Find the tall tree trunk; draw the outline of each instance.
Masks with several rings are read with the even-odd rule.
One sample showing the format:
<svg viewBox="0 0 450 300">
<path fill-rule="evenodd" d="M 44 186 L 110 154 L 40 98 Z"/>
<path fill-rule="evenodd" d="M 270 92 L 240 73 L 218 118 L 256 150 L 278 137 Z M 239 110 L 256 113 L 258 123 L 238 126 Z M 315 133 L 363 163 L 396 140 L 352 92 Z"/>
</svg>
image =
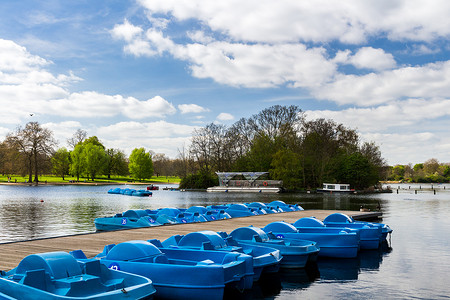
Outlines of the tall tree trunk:
<svg viewBox="0 0 450 300">
<path fill-rule="evenodd" d="M 39 174 L 38 169 L 38 164 L 37 151 L 35 151 L 34 154 L 34 165 L 35 177 L 34 181 L 37 185 L 38 183 L 38 172 Z"/>
<path fill-rule="evenodd" d="M 31 183 L 32 181 L 33 170 L 32 165 L 32 159 L 31 155 L 29 156 L 28 157 L 28 169 L 29 175 L 28 182 Z"/>
</svg>

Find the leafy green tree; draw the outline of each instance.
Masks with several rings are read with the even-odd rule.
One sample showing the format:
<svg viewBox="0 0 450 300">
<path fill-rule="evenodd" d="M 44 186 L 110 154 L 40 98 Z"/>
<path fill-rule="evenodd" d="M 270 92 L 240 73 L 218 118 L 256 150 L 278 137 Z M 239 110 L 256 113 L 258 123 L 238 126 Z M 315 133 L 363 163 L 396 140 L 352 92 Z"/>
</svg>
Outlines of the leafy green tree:
<svg viewBox="0 0 450 300">
<path fill-rule="evenodd" d="M 403 165 L 397 165 L 395 166 L 394 166 L 391 172 L 391 179 L 398 181 L 398 180 L 402 180 L 404 179 L 405 171 L 405 166 Z"/>
<path fill-rule="evenodd" d="M 298 154 L 289 149 L 281 149 L 273 155 L 273 159 L 271 165 L 270 173 L 272 178 L 278 180 L 283 180 L 283 186 L 288 189 L 295 189 L 300 187 L 302 183 L 301 177 L 302 175 L 301 162 L 300 158 Z"/>
<path fill-rule="evenodd" d="M 415 172 L 417 172 L 421 170 L 423 170 L 424 166 L 424 164 L 422 163 L 417 163 L 419 164 L 415 164 L 413 168 Z"/>
<path fill-rule="evenodd" d="M 213 175 L 207 172 L 201 170 L 196 174 L 190 174 L 185 177 L 182 178 L 180 182 L 180 188 L 183 189 L 189 188 L 190 189 L 206 189 L 206 188 L 214 186 L 218 184 L 218 179 L 216 175 Z"/>
<path fill-rule="evenodd" d="M 266 134 L 262 134 L 255 137 L 252 144 L 251 148 L 245 159 L 247 164 L 247 168 L 243 171 L 248 170 L 258 172 L 264 172 L 269 170 L 271 165 L 273 156 L 276 152 L 278 148 L 276 142 L 267 135 Z"/>
<path fill-rule="evenodd" d="M 70 168 L 70 158 L 69 160 L 70 155 L 68 150 L 67 150 L 64 146 L 56 151 L 51 159 L 53 171 L 56 174 L 62 177 L 63 181 L 66 174 L 69 174 Z"/>
<path fill-rule="evenodd" d="M 370 163 L 369 159 L 358 152 L 345 156 L 338 165 L 338 168 L 336 174 L 336 178 L 338 182 L 344 182 L 348 183 L 356 189 L 363 189 L 376 184 L 379 180 L 378 173 L 374 165 Z"/>
<path fill-rule="evenodd" d="M 90 137 L 86 139 L 82 142 L 83 145 L 92 144 L 99 146 L 105 150 L 105 146 L 101 143 L 97 136 L 93 136 L 91 137 Z"/>
<path fill-rule="evenodd" d="M 75 146 L 74 150 L 70 153 L 71 157 L 71 161 L 70 172 L 72 175 L 77 177 L 77 181 L 79 181 L 80 176 L 82 175 L 85 169 L 84 150 L 85 146 L 80 143 Z"/>
<path fill-rule="evenodd" d="M 128 173 L 128 165 L 126 157 L 123 151 L 122 151 L 118 149 L 112 149 L 112 148 L 106 150 L 106 154 L 107 158 L 105 168 L 105 173 L 108 177 L 108 179 L 110 179 L 112 174 L 113 175 L 119 175 L 126 176 Z"/>
<path fill-rule="evenodd" d="M 91 177 L 93 182 L 97 174 L 102 173 L 107 161 L 107 156 L 104 149 L 100 145 L 91 143 L 86 143 L 84 147 L 83 157 L 85 162 L 85 171 L 87 175 Z"/>
<path fill-rule="evenodd" d="M 129 158 L 129 171 L 132 177 L 140 180 L 144 179 L 151 178 L 153 174 L 153 168 L 152 157 L 150 153 L 146 153 L 144 148 L 135 148 L 132 152 Z"/>
<path fill-rule="evenodd" d="M 341 155 L 353 153 L 358 150 L 358 136 L 355 130 L 346 128 L 342 124 L 338 124 L 331 120 L 319 119 L 303 123 L 302 143 L 301 147 L 303 168 L 304 172 L 304 186 L 320 187 L 324 181 L 329 181 L 333 176 L 337 159 Z"/>
</svg>

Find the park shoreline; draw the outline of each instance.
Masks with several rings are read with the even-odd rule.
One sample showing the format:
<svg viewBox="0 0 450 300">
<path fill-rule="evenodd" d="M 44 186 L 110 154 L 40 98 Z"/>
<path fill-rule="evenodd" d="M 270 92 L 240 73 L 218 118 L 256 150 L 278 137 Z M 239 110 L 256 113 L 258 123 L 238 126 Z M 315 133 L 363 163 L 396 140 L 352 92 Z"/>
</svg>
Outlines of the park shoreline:
<svg viewBox="0 0 450 300">
<path fill-rule="evenodd" d="M 48 186 L 53 185 L 57 186 L 66 185 L 95 185 L 93 186 L 102 185 L 150 185 L 155 184 L 153 185 L 160 184 L 179 184 L 177 183 L 173 183 L 151 182 L 95 182 L 89 181 L 91 182 L 86 182 L 82 181 L 84 182 L 50 182 L 44 183 L 46 182 L 40 182 L 37 184 L 33 182 L 32 183 L 18 182 L 0 182 L 0 185 L 17 186 Z"/>
</svg>

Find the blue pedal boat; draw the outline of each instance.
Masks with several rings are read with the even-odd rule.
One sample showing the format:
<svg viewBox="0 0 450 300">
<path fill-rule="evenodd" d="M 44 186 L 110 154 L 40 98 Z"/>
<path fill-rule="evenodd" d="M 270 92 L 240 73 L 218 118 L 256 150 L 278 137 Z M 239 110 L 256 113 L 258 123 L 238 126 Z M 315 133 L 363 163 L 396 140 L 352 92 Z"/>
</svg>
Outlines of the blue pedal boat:
<svg viewBox="0 0 450 300">
<path fill-rule="evenodd" d="M 212 221 L 224 219 L 231 219 L 231 216 L 223 210 L 209 210 L 204 214 L 205 218 L 209 221 Z"/>
<path fill-rule="evenodd" d="M 113 188 L 115 189 L 110 189 L 108 190 L 108 194 L 121 194 L 121 190 L 123 189 L 120 188 Z"/>
<path fill-rule="evenodd" d="M 189 213 L 188 210 L 177 215 L 175 218 L 179 223 L 189 223 L 206 222 L 208 221 L 206 217 L 198 212 Z"/>
<path fill-rule="evenodd" d="M 284 238 L 286 239 L 280 239 L 271 233 L 267 233 L 256 227 L 251 226 L 247 227 L 242 227 L 234 230 L 229 235 L 241 245 L 259 245 L 274 248 L 279 250 L 283 258 L 279 267 L 286 268 L 304 268 L 308 261 L 315 261 L 320 249 L 317 247 L 316 242 L 304 240 Z"/>
<path fill-rule="evenodd" d="M 335 213 L 328 216 L 324 219 L 324 224 L 327 226 L 331 226 L 336 227 L 340 225 L 345 225 L 345 227 L 354 228 L 359 228 L 357 227 L 368 225 L 368 226 L 381 227 L 382 230 L 381 241 L 386 241 L 387 235 L 392 233 L 394 231 L 387 224 L 368 222 L 360 221 L 356 221 L 348 215 L 340 213 Z"/>
<path fill-rule="evenodd" d="M 78 299 L 136 299 L 151 298 L 156 291 L 150 279 L 141 276 L 108 269 L 97 261 L 79 262 L 69 254 L 65 252 L 49 252 L 47 253 L 33 254 L 26 257 L 12 270 L 8 272 L 1 272 L 0 281 L 0 297 L 6 295 L 8 299 Z"/>
<path fill-rule="evenodd" d="M 279 212 L 275 210 L 270 208 L 265 204 L 261 202 L 252 202 L 254 203 L 246 204 L 247 207 L 252 208 L 260 209 L 265 211 L 267 215 L 268 214 L 276 213 Z"/>
<path fill-rule="evenodd" d="M 151 191 L 147 190 L 139 189 L 141 190 L 136 190 L 132 191 L 131 196 L 146 197 L 152 196 L 153 193 Z"/>
<path fill-rule="evenodd" d="M 229 285 L 241 289 L 244 284 L 243 276 L 246 270 L 245 260 L 237 253 L 229 253 L 217 251 L 203 252 L 188 250 L 158 248 L 148 241 L 136 240 L 113 245 L 107 245 L 102 252 L 92 259 L 87 259 L 81 250 L 71 252 L 74 257 L 82 261 L 98 261 L 109 268 L 143 276 L 151 279 L 156 289 L 156 297 L 164 299 L 223 299 L 225 285 Z"/>
<path fill-rule="evenodd" d="M 335 218 L 340 218 L 340 215 L 332 214 L 325 218 L 323 223 L 330 228 L 345 228 L 358 229 L 360 232 L 360 249 L 377 249 L 380 247 L 382 240 L 382 226 L 372 226 L 371 223 L 362 223 L 356 224 L 340 222 L 336 222 L 332 221 L 337 219 Z"/>
<path fill-rule="evenodd" d="M 323 257 L 346 258 L 353 258 L 357 257 L 360 247 L 360 235 L 358 230 L 339 228 L 328 228 L 319 220 L 307 217 L 309 218 L 303 218 L 294 223 L 293 225 L 283 221 L 270 223 L 262 229 L 266 232 L 271 232 L 279 238 L 285 238 L 307 240 L 315 241 L 320 249 L 319 256 Z"/>
<path fill-rule="evenodd" d="M 132 228 L 136 228 L 156 226 L 163 225 L 147 214 L 146 210 L 129 210 L 121 214 L 117 214 L 111 217 L 95 218 L 94 223 L 97 231 L 108 231 L 124 229 Z"/>
<path fill-rule="evenodd" d="M 252 210 L 245 205 L 243 204 L 232 204 L 227 208 L 225 209 L 225 213 L 226 211 L 232 218 L 241 217 L 245 217 L 249 216 L 258 215 L 258 213 L 256 211 Z"/>
<path fill-rule="evenodd" d="M 248 255 L 249 259 L 246 274 L 246 288 L 251 288 L 252 282 L 258 280 L 263 272 L 268 273 L 277 272 L 282 258 L 279 250 L 273 248 L 261 245 L 242 245 L 230 239 L 224 238 L 218 233 L 211 231 L 200 231 L 190 233 L 184 236 L 180 235 L 173 236 L 162 242 L 162 245 L 166 248 L 173 248 L 173 247 L 189 249 L 195 249 L 201 251 L 215 251 L 234 252 Z"/>
<path fill-rule="evenodd" d="M 277 201 L 273 201 L 268 204 L 268 207 L 277 207 L 284 211 L 282 212 L 296 211 L 300 211 L 304 210 L 300 205 L 296 204 L 286 204 L 284 201 L 276 200 Z"/>
<path fill-rule="evenodd" d="M 116 188 L 108 190 L 108 194 L 121 194 L 125 195 L 134 196 L 145 197 L 152 196 L 152 192 L 147 190 L 139 190 L 128 188 L 123 189 L 119 188 Z"/>
<path fill-rule="evenodd" d="M 212 221 L 222 219 L 228 219 L 232 217 L 229 214 L 225 213 L 224 209 L 216 209 L 208 208 L 201 206 L 193 206 L 186 209 L 186 212 L 192 213 L 196 213 L 196 212 L 204 216 L 208 221 Z"/>
</svg>

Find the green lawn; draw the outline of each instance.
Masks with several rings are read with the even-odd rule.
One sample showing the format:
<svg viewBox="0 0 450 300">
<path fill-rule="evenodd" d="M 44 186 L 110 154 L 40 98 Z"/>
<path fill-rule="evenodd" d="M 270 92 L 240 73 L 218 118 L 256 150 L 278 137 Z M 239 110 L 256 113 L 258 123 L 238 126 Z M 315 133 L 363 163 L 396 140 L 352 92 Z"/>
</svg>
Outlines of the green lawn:
<svg viewBox="0 0 450 300">
<path fill-rule="evenodd" d="M 112 177 L 109 179 L 105 176 L 100 176 L 93 181 L 81 176 L 79 182 L 110 183 L 123 183 L 123 184 L 132 182 L 137 183 L 180 183 L 180 177 L 170 176 L 160 176 L 158 177 L 154 176 L 150 179 L 140 181 L 127 177 Z M 63 181 L 62 177 L 50 175 L 46 175 L 38 177 L 40 182 L 55 183 L 71 183 L 71 181 L 75 181 L 77 177 L 66 176 Z M 12 175 L 10 181 L 13 182 L 24 183 L 28 180 L 28 176 L 24 177 L 19 175 Z M 0 183 L 4 182 L 4 183 L 8 182 L 8 177 L 6 176 L 0 175 Z"/>
</svg>

